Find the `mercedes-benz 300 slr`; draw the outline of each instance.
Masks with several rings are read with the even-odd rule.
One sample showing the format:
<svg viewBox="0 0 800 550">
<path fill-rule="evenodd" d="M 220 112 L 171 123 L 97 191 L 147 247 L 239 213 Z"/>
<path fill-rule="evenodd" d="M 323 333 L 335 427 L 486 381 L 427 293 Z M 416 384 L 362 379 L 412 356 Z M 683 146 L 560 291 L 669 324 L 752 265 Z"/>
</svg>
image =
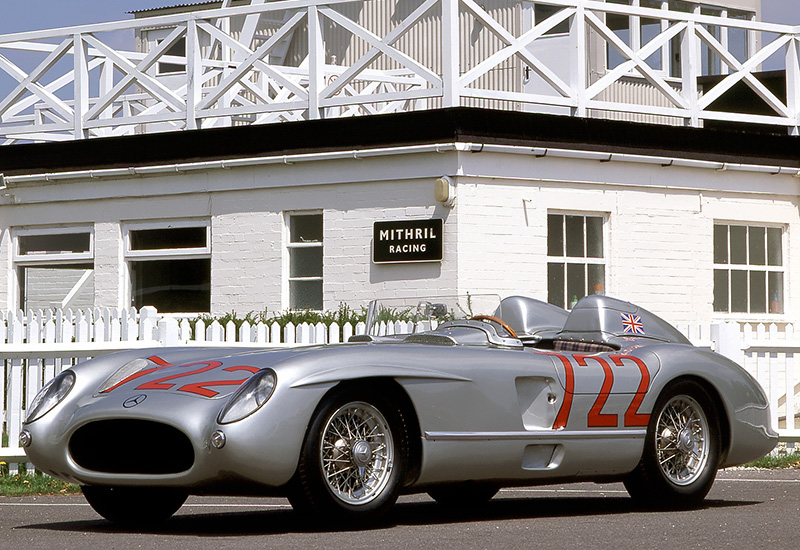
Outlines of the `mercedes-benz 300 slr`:
<svg viewBox="0 0 800 550">
<path fill-rule="evenodd" d="M 408 305 L 372 302 L 365 333 L 342 344 L 272 349 L 176 347 L 121 352 L 82 363 L 60 373 L 30 403 L 20 439 L 32 463 L 48 475 L 79 484 L 92 508 L 111 521 L 141 523 L 169 518 L 189 495 L 283 495 L 299 510 L 350 523 L 372 521 L 389 510 L 400 494 L 426 492 L 445 506 L 471 506 L 490 499 L 501 487 L 586 480 L 623 482 L 632 497 L 646 506 L 688 507 L 699 504 L 711 488 L 718 468 L 745 463 L 768 453 L 777 443 L 763 389 L 744 369 L 719 354 L 695 347 L 674 327 L 639 306 L 603 296 L 585 296 L 568 312 L 536 300 L 515 296 L 479 308 L 482 297 L 423 299 Z"/>
</svg>

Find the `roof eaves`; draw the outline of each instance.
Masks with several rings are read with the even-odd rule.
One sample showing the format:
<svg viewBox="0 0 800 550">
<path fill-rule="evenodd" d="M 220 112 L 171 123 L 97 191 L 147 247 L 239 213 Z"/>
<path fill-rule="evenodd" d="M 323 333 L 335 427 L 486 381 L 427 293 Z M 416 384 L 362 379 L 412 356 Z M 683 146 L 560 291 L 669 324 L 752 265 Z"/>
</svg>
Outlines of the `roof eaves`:
<svg viewBox="0 0 800 550">
<path fill-rule="evenodd" d="M 195 2 L 176 4 L 172 4 L 163 6 L 144 9 L 128 11 L 127 14 L 139 14 L 159 11 L 167 9 L 173 9 L 186 8 L 219 4 L 221 4 L 221 0 L 217 0 L 215 1 L 207 1 Z"/>
</svg>

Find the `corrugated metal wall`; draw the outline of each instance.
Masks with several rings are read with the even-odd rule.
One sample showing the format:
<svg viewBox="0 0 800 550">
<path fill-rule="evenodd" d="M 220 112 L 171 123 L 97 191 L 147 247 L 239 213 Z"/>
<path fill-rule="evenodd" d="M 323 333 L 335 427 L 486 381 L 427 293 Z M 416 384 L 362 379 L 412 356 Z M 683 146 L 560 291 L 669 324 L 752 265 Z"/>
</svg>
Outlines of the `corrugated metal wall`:
<svg viewBox="0 0 800 550">
<path fill-rule="evenodd" d="M 642 78 L 631 77 L 621 79 L 614 83 L 598 95 L 597 100 L 617 103 L 647 106 L 670 107 L 675 107 L 658 89 Z M 598 118 L 671 125 L 684 125 L 684 119 L 677 117 L 651 115 L 632 113 L 628 112 L 594 111 L 591 116 Z M 681 89 L 680 84 L 672 84 L 673 88 L 680 93 Z"/>
</svg>

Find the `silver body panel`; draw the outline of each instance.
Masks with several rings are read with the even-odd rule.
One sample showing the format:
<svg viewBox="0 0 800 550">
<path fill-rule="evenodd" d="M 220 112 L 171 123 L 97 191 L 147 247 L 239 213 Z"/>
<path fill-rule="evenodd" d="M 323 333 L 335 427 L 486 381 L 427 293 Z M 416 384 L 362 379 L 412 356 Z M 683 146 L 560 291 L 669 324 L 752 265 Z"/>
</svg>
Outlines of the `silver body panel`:
<svg viewBox="0 0 800 550">
<path fill-rule="evenodd" d="M 457 322 L 434 331 L 435 338 L 385 338 L 367 342 L 275 350 L 164 348 L 126 352 L 102 357 L 74 367 L 76 386 L 53 410 L 23 427 L 32 436 L 27 455 L 40 470 L 59 478 L 87 485 L 139 485 L 185 487 L 195 493 L 236 494 L 279 494 L 294 475 L 306 431 L 322 398 L 341 384 L 359 383 L 380 389 L 379 381 L 389 381 L 404 393 L 413 413 L 419 450 L 414 475 L 407 478 L 407 491 L 423 490 L 433 485 L 469 480 L 491 480 L 506 484 L 531 484 L 565 480 L 618 478 L 635 469 L 642 455 L 649 416 L 661 391 L 676 379 L 690 377 L 703 383 L 717 398 L 726 434 L 721 466 L 740 464 L 768 453 L 778 440 L 769 422 L 768 402 L 758 383 L 738 365 L 717 354 L 690 346 L 656 323 L 658 335 L 616 333 L 604 329 L 577 341 L 608 346 L 597 351 L 557 351 L 558 332 L 505 346 L 503 335 L 477 339 L 474 332 L 496 329 L 473 326 L 475 322 Z M 190 468 L 172 473 L 134 473 L 99 471 L 82 467 L 74 458 L 69 442 L 77 430 L 96 421 L 133 419 L 171 426 L 188 438 L 194 457 Z M 261 368 L 272 368 L 278 377 L 274 392 L 262 407 L 241 421 L 220 425 L 217 416 L 238 385 Z M 155 370 L 101 394 L 97 388 L 122 365 L 137 357 L 147 357 Z M 163 442 L 144 433 L 129 441 L 131 456 L 157 457 Z M 607 310 L 619 303 L 606 299 L 586 303 L 611 319 Z M 211 446 L 210 436 L 220 429 L 226 435 L 224 448 Z"/>
</svg>

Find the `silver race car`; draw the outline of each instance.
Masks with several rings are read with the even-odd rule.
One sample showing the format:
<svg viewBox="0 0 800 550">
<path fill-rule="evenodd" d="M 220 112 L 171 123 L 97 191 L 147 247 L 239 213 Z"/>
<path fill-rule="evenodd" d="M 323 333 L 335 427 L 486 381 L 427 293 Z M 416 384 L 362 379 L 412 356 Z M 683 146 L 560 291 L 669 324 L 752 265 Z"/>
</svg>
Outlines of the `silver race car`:
<svg viewBox="0 0 800 550">
<path fill-rule="evenodd" d="M 540 301 L 517 296 L 504 299 L 472 296 L 415 301 L 409 305 L 373 301 L 368 313 L 368 332 L 345 344 L 256 350 L 186 347 L 131 351 L 100 357 L 61 372 L 31 402 L 20 439 L 32 463 L 48 475 L 79 484 L 95 511 L 110 521 L 140 523 L 166 519 L 178 510 L 188 495 L 285 495 L 297 510 L 354 524 L 379 518 L 404 493 L 426 492 L 443 505 L 472 506 L 490 499 L 501 487 L 586 480 L 623 481 L 631 496 L 646 506 L 685 507 L 699 504 L 711 488 L 718 468 L 748 462 L 769 452 L 777 444 L 764 391 L 745 370 L 720 355 L 694 347 L 673 327 L 643 308 L 605 296 L 583 297 L 569 313 Z"/>
</svg>

